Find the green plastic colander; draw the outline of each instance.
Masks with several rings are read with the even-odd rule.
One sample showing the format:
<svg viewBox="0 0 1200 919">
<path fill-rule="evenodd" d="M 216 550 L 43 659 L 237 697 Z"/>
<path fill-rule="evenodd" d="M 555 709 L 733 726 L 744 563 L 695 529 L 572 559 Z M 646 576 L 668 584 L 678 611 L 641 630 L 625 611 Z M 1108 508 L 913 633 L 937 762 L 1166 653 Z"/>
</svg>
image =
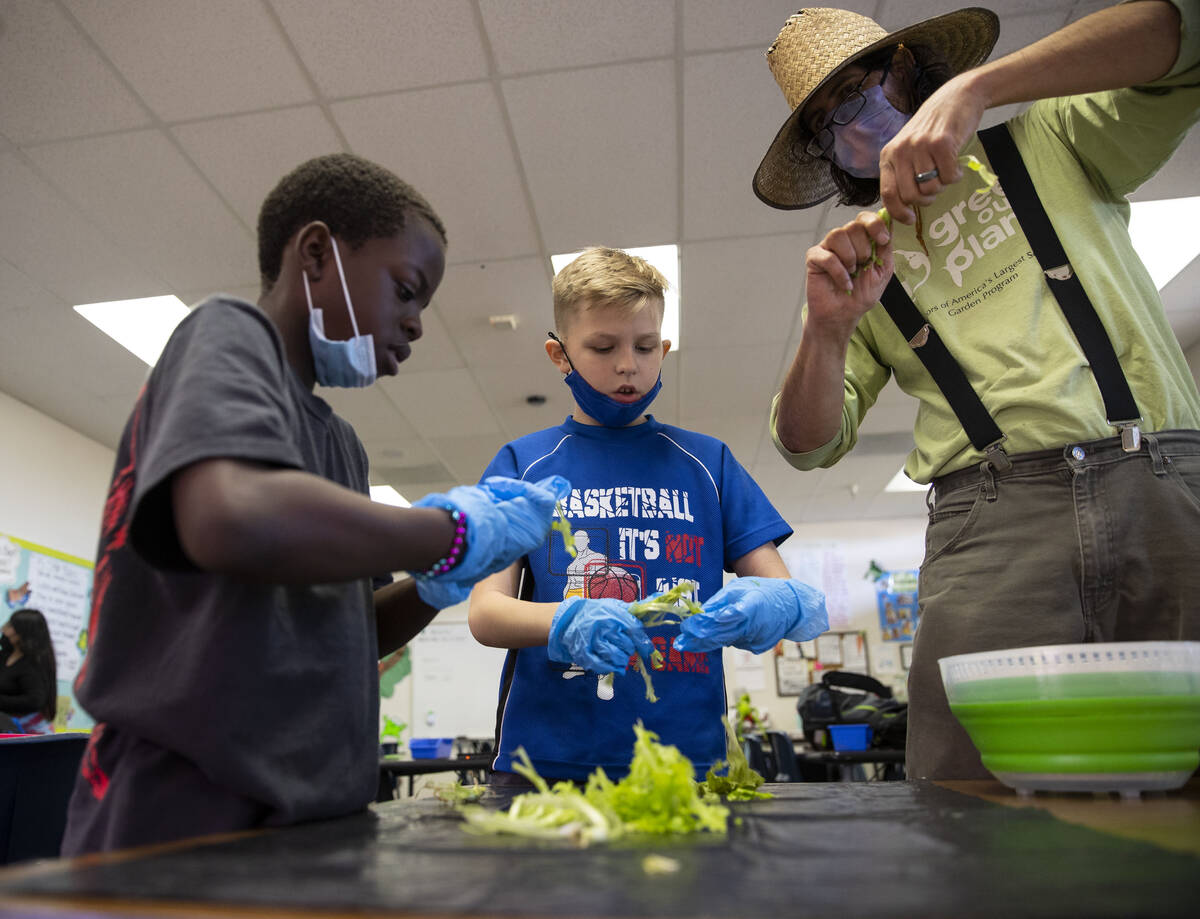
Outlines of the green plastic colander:
<svg viewBox="0 0 1200 919">
<path fill-rule="evenodd" d="M 939 661 L 951 708 L 979 750 L 984 765 L 1002 782 L 1024 794 L 1036 791 L 1111 791 L 1134 797 L 1144 791 L 1173 789 L 1183 785 L 1200 763 L 1200 642 L 1124 642 L 1043 646 L 952 656 Z"/>
</svg>

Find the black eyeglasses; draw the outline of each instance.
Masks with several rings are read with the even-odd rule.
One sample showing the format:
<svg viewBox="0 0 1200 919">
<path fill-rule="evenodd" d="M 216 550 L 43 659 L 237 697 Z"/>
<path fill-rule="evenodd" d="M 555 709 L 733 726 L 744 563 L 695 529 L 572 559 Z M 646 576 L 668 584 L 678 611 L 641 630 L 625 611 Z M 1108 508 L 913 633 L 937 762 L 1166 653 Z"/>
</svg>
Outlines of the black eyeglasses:
<svg viewBox="0 0 1200 919">
<path fill-rule="evenodd" d="M 830 125 L 846 125 L 853 121 L 861 112 L 867 99 L 862 91 L 863 85 L 875 71 L 874 67 L 868 71 L 854 88 L 844 96 L 805 146 L 805 153 L 814 158 L 824 158 L 834 143 L 834 137 Z M 887 79 L 891 63 L 890 59 L 883 67 L 879 86 Z"/>
</svg>

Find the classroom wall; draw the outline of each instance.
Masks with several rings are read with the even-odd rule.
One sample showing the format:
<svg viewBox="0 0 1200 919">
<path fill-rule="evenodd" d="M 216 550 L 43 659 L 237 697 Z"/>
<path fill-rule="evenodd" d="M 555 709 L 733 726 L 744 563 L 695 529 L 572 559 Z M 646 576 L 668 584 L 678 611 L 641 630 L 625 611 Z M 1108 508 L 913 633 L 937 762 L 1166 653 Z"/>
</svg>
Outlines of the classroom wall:
<svg viewBox="0 0 1200 919">
<path fill-rule="evenodd" d="M 794 534 L 779 549 L 793 576 L 826 590 L 832 630 L 865 630 L 870 673 L 892 688 L 897 697 L 906 698 L 906 673 L 901 665 L 900 648 L 906 641 L 884 641 L 879 615 L 875 580 L 867 574 L 873 562 L 886 572 L 918 568 L 924 553 L 925 515 L 896 519 L 851 521 L 796 525 Z M 776 690 L 776 664 L 772 652 L 756 656 L 726 648 L 725 661 L 729 698 L 732 705 L 743 691 L 749 692 L 752 704 L 770 717 L 770 724 L 779 730 L 794 731 L 800 727 L 796 709 L 797 695 L 780 696 Z M 814 680 L 822 675 L 816 670 Z"/>
<path fill-rule="evenodd" d="M 0 391 L 0 427 L 5 445 L 0 454 L 0 532 L 84 559 L 95 559 L 102 510 L 115 457 L 114 451 L 82 435 Z"/>
</svg>

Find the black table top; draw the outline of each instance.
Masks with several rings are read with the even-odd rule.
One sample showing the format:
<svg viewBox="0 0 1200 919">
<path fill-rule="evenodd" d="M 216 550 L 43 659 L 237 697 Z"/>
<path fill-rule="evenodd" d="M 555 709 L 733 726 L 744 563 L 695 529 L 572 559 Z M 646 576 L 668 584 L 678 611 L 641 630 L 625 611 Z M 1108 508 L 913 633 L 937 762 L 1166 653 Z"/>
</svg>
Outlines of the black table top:
<svg viewBox="0 0 1200 919">
<path fill-rule="evenodd" d="M 1170 814 L 1181 847 L 1164 846 L 1081 825 L 1009 794 L 1003 803 L 965 790 L 976 784 L 1001 796 L 1006 791 L 995 783 L 956 783 L 953 788 L 926 782 L 770 784 L 775 799 L 735 804 L 728 837 L 627 838 L 581 850 L 568 844 L 468 835 L 450 807 L 432 798 L 386 802 L 361 815 L 212 842 L 42 864 L 31 870 L 0 872 L 0 902 L 56 905 L 56 915 L 84 916 L 137 903 L 141 915 L 156 904 L 203 903 L 228 915 L 296 916 L 318 909 L 347 915 L 362 911 L 411 916 L 646 917 L 824 917 L 878 919 L 897 917 L 1194 917 L 1200 884 L 1200 786 L 1137 803 L 1087 797 L 1078 806 L 1102 822 L 1137 826 Z M 646 874 L 642 858 L 651 852 L 678 860 L 676 874 Z M 490 804 L 507 804 L 508 795 L 492 793 Z"/>
<path fill-rule="evenodd" d="M 449 758 L 422 758 L 404 759 L 397 757 L 386 756 L 380 758 L 379 765 L 381 770 L 400 776 L 471 770 L 488 770 L 493 755 L 474 754 Z"/>
</svg>

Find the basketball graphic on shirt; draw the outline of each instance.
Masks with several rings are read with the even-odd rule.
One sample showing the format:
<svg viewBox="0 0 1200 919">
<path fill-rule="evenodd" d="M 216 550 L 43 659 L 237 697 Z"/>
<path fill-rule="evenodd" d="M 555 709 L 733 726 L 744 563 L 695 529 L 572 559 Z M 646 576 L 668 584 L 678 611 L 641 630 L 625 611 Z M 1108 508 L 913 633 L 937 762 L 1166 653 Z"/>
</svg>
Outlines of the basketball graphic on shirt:
<svg viewBox="0 0 1200 919">
<path fill-rule="evenodd" d="M 593 599 L 610 598 L 628 603 L 637 600 L 640 594 L 640 583 L 636 575 L 621 567 L 603 563 L 589 570 L 585 575 L 586 596 Z"/>
</svg>

